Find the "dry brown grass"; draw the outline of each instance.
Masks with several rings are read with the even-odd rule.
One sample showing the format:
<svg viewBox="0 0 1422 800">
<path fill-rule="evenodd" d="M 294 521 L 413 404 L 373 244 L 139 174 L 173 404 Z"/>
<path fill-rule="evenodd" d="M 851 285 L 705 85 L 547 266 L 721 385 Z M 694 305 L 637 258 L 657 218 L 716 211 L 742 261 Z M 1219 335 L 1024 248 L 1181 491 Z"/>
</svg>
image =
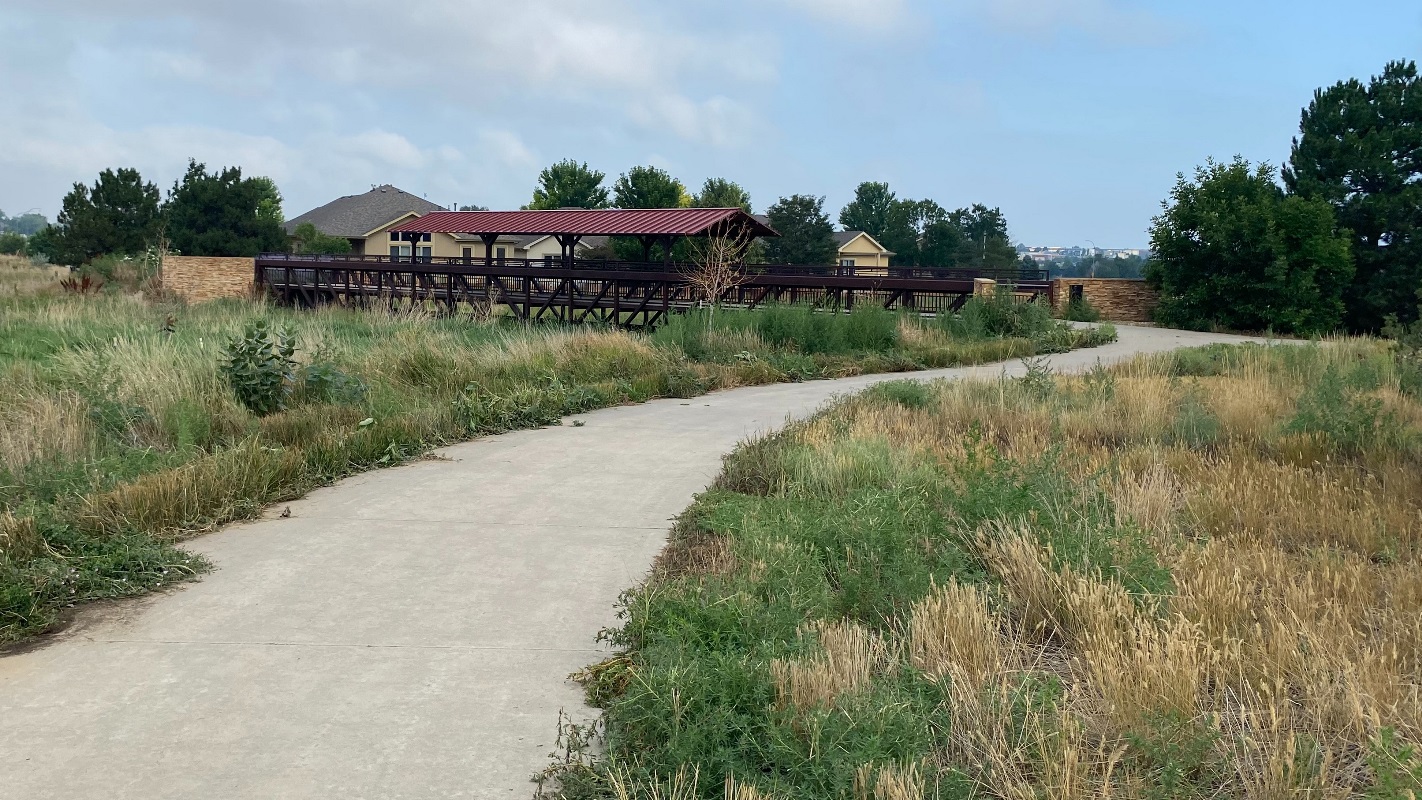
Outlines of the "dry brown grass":
<svg viewBox="0 0 1422 800">
<path fill-rule="evenodd" d="M 55 290 L 60 280 L 69 275 L 69 268 L 32 264 L 27 257 L 11 255 L 0 255 L 0 298 L 34 295 Z"/>
<path fill-rule="evenodd" d="M 888 764 L 884 765 L 866 764 L 862 765 L 855 777 L 854 796 L 856 800 L 923 800 L 926 796 L 926 782 L 921 766 L 917 763 L 910 762 L 905 764 Z"/>
<path fill-rule="evenodd" d="M 955 581 L 937 589 L 912 608 L 907 637 L 908 659 L 914 667 L 933 678 L 942 678 L 956 667 L 978 682 L 1010 668 L 1009 655 L 1004 649 L 985 592 L 977 587 L 959 584 Z"/>
<path fill-rule="evenodd" d="M 835 706 L 842 696 L 848 695 L 868 686 L 873 676 L 893 660 L 894 655 L 883 638 L 861 625 L 846 622 L 814 623 L 805 632 L 815 634 L 821 650 L 803 659 L 775 659 L 772 666 L 780 706 L 802 710 Z"/>
<path fill-rule="evenodd" d="M 1422 746 L 1422 403 L 1400 391 L 1380 343 L 1345 339 L 1303 355 L 1259 349 L 1242 353 L 1220 374 L 1179 377 L 1170 358 L 1145 359 L 1092 377 L 1061 377 L 1046 400 L 1007 382 L 962 382 L 938 386 L 927 408 L 860 399 L 807 425 L 796 438 L 813 450 L 792 473 L 797 482 L 831 489 L 861 481 L 873 447 L 953 463 L 962 461 L 970 429 L 1007 458 L 1030 459 L 1059 446 L 1065 470 L 1103 486 L 1120 524 L 1138 527 L 1173 577 L 1174 593 L 1154 599 L 1134 596 L 1112 578 L 1059 565 L 1026 520 L 994 523 L 968 538 L 1001 585 L 1001 603 L 992 604 L 984 590 L 955 584 L 937 588 L 914 607 L 901 645 L 910 664 L 947 686 L 955 724 L 944 762 L 967 767 L 990 794 L 1007 798 L 1141 796 L 1150 788 L 1125 754 L 1130 742 L 1165 717 L 1214 740 L 1210 762 L 1221 797 L 1345 797 L 1369 785 L 1383 732 L 1395 732 L 1393 755 Z M 1293 430 L 1294 415 L 1331 368 L 1344 377 L 1365 366 L 1376 374 L 1348 383 L 1338 419 L 1376 402 L 1379 425 L 1362 433 Z M 868 644 L 858 638 L 856 670 L 838 669 L 833 656 L 778 666 L 776 675 L 792 704 L 828 703 L 868 675 Z M 1066 686 L 1062 702 L 1015 720 L 1005 712 L 1025 673 L 1052 677 Z"/>
</svg>

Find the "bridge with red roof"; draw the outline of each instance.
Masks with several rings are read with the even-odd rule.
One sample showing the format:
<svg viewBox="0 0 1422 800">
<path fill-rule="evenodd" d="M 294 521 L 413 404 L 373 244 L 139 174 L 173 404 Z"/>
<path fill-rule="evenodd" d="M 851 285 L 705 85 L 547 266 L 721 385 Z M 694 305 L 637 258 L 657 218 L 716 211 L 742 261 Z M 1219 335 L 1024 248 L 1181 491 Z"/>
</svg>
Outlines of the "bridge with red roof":
<svg viewBox="0 0 1422 800">
<path fill-rule="evenodd" d="M 867 302 L 925 313 L 955 311 L 975 292 L 977 279 L 987 278 L 1009 286 L 1026 302 L 1050 297 L 1046 272 L 1035 270 L 973 270 L 914 267 L 860 268 L 829 265 L 742 265 L 740 277 L 717 298 L 703 297 L 691 275 L 699 265 L 672 263 L 673 246 L 677 240 L 692 238 L 728 240 L 740 259 L 754 239 L 777 237 L 780 233 L 739 208 L 571 209 L 528 211 L 431 212 L 391 228 L 391 232 L 413 241 L 433 232 L 479 237 L 485 244 L 483 257 L 377 256 L 263 254 L 256 259 L 256 285 L 283 301 L 297 305 L 429 303 L 453 312 L 462 305 L 507 305 L 520 319 L 581 322 L 590 318 L 617 325 L 656 325 L 670 314 L 712 301 L 750 308 L 768 302 L 808 302 L 845 309 Z M 503 235 L 550 235 L 560 244 L 560 262 L 494 257 L 492 244 Z M 578 241 L 588 236 L 628 237 L 642 244 L 642 261 L 578 259 Z M 661 262 L 651 260 L 652 247 L 661 245 Z"/>
</svg>

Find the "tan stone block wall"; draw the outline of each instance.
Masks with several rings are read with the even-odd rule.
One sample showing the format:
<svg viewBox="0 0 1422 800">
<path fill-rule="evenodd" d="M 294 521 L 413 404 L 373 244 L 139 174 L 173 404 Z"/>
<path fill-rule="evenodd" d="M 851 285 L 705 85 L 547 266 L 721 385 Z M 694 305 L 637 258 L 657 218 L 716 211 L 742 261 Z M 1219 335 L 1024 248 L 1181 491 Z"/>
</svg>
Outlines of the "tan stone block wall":
<svg viewBox="0 0 1422 800">
<path fill-rule="evenodd" d="M 203 302 L 219 298 L 248 297 L 252 291 L 255 263 L 254 258 L 178 256 L 171 255 L 164 258 L 161 273 L 163 286 L 191 303 Z"/>
<path fill-rule="evenodd" d="M 1159 294 L 1142 280 L 1111 278 L 1059 278 L 1053 280 L 1053 298 L 1055 310 L 1059 313 L 1064 311 L 1070 300 L 1072 285 L 1081 285 L 1084 299 L 1099 311 L 1103 320 L 1125 322 L 1149 322 L 1153 320 L 1153 312 L 1159 302 Z"/>
</svg>

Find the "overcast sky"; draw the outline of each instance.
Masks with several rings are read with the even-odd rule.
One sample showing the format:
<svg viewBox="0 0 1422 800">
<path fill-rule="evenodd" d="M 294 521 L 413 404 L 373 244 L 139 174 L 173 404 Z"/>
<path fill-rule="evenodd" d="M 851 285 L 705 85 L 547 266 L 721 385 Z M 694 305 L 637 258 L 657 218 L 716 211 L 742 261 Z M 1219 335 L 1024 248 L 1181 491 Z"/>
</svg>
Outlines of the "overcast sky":
<svg viewBox="0 0 1422 800">
<path fill-rule="evenodd" d="M 1177 174 L 1212 156 L 1281 161 L 1315 87 L 1377 73 L 1389 58 L 1422 58 L 1422 4 L 1412 0 L 1204 0 L 1161 2 L 1130 0 L 602 0 L 410 0 L 401 4 L 368 0 L 3 0 L 0 4 L 0 209 L 12 215 L 36 208 L 52 218 L 69 186 L 107 167 L 132 166 L 166 190 L 191 158 L 275 178 L 289 215 L 388 182 L 437 202 L 513 208 L 528 201 L 538 170 L 561 157 L 584 160 L 613 177 L 632 165 L 648 163 L 668 169 L 694 190 L 708 176 L 726 176 L 748 187 L 758 212 L 783 194 L 825 194 L 833 217 L 862 180 L 886 180 L 901 196 L 933 198 L 949 208 L 980 202 L 1005 210 L 1014 239 L 1036 244 L 1144 245 L 1146 227 Z"/>
</svg>

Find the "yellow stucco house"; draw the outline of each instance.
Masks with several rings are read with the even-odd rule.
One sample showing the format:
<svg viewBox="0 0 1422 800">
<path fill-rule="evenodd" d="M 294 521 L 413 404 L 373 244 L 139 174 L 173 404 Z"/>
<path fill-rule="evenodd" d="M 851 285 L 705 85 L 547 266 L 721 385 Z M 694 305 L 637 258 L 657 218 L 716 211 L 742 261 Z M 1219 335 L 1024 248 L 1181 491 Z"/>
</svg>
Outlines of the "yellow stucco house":
<svg viewBox="0 0 1422 800">
<path fill-rule="evenodd" d="M 838 251 L 838 265 L 842 267 L 853 267 L 859 270 L 880 268 L 885 269 L 890 266 L 890 258 L 896 254 L 886 248 L 870 235 L 862 231 L 837 231 L 834 235 Z"/>
<path fill-rule="evenodd" d="M 422 234 L 422 241 L 412 243 L 389 230 L 412 218 L 434 211 L 450 210 L 390 185 L 381 185 L 361 194 L 345 196 L 293 218 L 284 223 L 289 236 L 299 225 L 309 222 L 326 235 L 346 238 L 351 244 L 353 255 L 372 255 L 411 256 L 412 245 L 418 251 L 413 254 L 426 257 L 482 259 L 485 254 L 483 241 L 479 238 L 446 233 Z M 496 258 L 555 260 L 561 257 L 559 244 L 550 236 L 502 236 L 494 243 L 492 255 Z M 606 237 L 590 237 L 579 242 L 579 250 L 605 244 Z"/>
</svg>

